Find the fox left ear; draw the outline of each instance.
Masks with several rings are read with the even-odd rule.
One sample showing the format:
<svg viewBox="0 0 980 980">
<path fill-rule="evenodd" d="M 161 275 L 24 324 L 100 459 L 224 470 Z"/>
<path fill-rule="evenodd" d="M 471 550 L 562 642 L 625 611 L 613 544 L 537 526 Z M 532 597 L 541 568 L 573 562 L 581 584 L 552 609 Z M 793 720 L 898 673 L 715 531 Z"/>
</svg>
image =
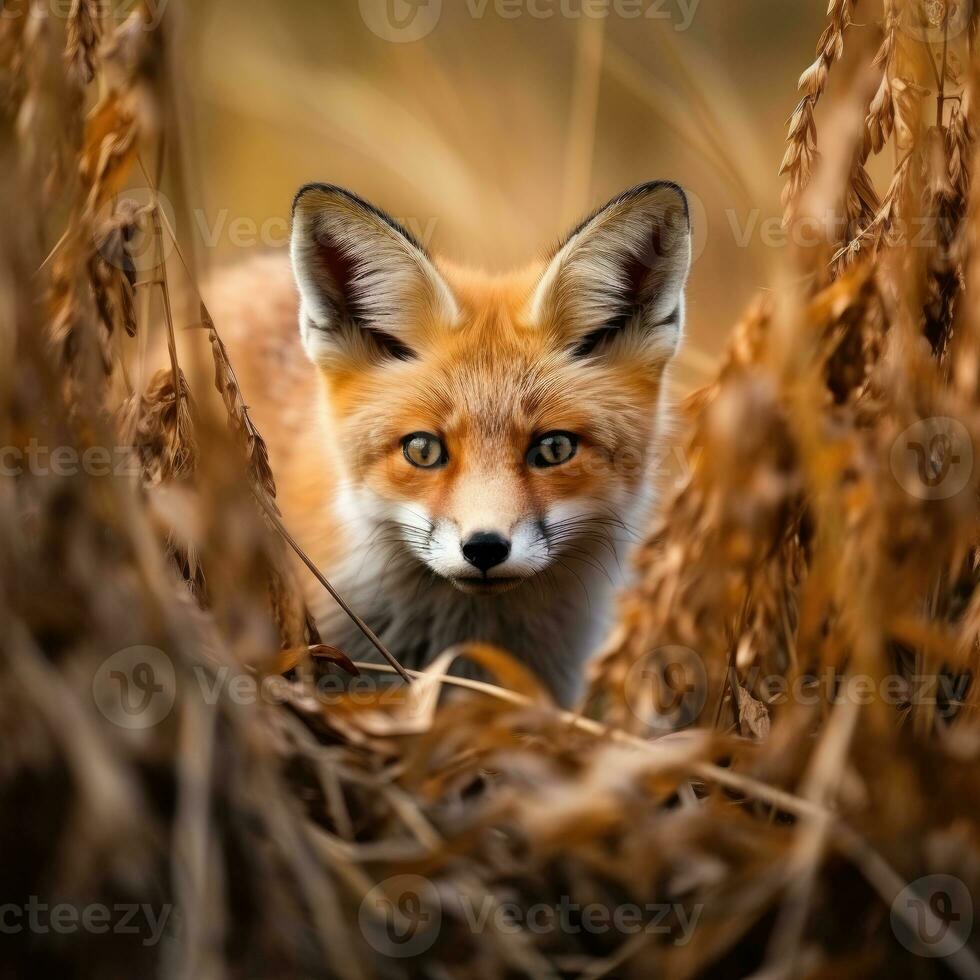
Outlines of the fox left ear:
<svg viewBox="0 0 980 980">
<path fill-rule="evenodd" d="M 459 316 L 452 293 L 420 243 L 391 217 L 351 192 L 332 185 L 312 184 L 302 187 L 294 199 L 291 256 L 301 300 L 299 316 L 302 341 L 311 361 L 325 368 L 353 361 L 411 358 L 430 324 L 452 322 Z"/>
<path fill-rule="evenodd" d="M 532 296 L 530 320 L 555 334 L 556 341 L 580 356 L 616 351 L 660 366 L 676 353 L 684 331 L 684 290 L 691 265 L 691 226 L 686 195 L 678 185 L 665 181 L 642 184 L 618 196 L 585 220 L 555 252 Z"/>
</svg>

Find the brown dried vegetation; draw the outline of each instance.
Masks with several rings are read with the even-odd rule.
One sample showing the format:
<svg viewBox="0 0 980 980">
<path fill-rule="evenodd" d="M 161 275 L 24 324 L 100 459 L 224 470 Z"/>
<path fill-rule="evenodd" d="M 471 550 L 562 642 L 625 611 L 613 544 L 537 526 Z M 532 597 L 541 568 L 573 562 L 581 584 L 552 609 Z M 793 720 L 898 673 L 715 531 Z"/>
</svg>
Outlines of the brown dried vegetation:
<svg viewBox="0 0 980 980">
<path fill-rule="evenodd" d="M 3 935 L 2 975 L 369 976 L 980 976 L 980 941 L 950 942 L 943 957 L 919 958 L 898 940 L 917 925 L 901 890 L 926 875 L 949 874 L 980 896 L 980 684 L 977 510 L 980 446 L 980 211 L 975 115 L 980 82 L 972 4 L 833 0 L 816 62 L 804 73 L 785 160 L 787 221 L 813 220 L 827 234 L 788 255 L 785 278 L 738 323 L 718 378 L 688 404 L 690 476 L 670 496 L 639 553 L 636 585 L 622 598 L 619 624 L 594 665 L 582 714 L 556 711 L 520 665 L 482 646 L 453 651 L 410 684 L 375 666 L 373 693 L 316 695 L 313 688 L 358 670 L 318 635 L 301 599 L 265 447 L 243 400 L 219 332 L 194 291 L 195 266 L 151 193 L 159 180 L 184 208 L 171 19 L 149 32 L 139 9 L 119 25 L 95 2 L 76 0 L 64 20 L 25 0 L 0 22 L 0 154 L 4 224 L 0 239 L 0 464 L 18 471 L 0 476 L 0 839 L 5 857 L 5 902 L 138 903 L 177 909 L 162 944 L 129 934 Z M 107 658 L 131 646 L 154 648 L 174 704 L 152 727 L 124 726 L 98 709 Z M 872 37 L 871 85 L 857 77 L 818 156 L 817 110 L 846 40 Z M 659 929 L 582 929 L 581 909 L 667 910 Z M 492 913 L 507 905 L 578 909 L 561 928 L 516 927 Z M 178 363 L 178 331 L 207 332 L 209 362 Z M 896 152 L 891 182 L 879 198 L 865 165 L 888 146 Z M 473 657 L 498 685 L 445 677 L 452 657 Z M 166 341 L 168 368 L 147 378 L 142 355 L 155 331 Z M 275 682 L 276 697 L 233 698 L 234 678 Z M 90 464 L 57 468 L 36 446 L 67 448 Z M 117 191 L 137 183 L 152 190 L 143 206 L 117 205 Z M 385 926 L 407 927 L 413 946 L 400 948 Z M 934 933 L 944 909 L 929 908 L 923 921 Z"/>
</svg>

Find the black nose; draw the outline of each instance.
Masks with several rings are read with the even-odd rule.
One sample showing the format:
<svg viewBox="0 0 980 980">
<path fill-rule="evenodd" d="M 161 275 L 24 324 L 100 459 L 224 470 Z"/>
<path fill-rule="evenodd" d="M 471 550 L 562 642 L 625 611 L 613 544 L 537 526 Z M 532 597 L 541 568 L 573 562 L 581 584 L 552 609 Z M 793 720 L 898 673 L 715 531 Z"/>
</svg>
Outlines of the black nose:
<svg viewBox="0 0 980 980">
<path fill-rule="evenodd" d="M 485 572 L 505 561 L 510 554 L 510 543 L 499 534 L 492 532 L 475 532 L 462 546 L 463 555 L 469 563 L 481 571 Z"/>
</svg>

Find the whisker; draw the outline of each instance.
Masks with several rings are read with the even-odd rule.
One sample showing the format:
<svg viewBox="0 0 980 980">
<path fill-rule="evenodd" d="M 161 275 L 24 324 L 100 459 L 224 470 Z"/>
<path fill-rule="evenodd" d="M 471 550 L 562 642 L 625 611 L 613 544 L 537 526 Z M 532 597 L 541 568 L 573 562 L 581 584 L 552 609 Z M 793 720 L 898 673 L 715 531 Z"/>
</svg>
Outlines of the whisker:
<svg viewBox="0 0 980 980">
<path fill-rule="evenodd" d="M 556 558 L 555 563 L 575 577 L 581 587 L 586 599 L 587 606 L 591 609 L 591 597 L 585 583 L 575 570 L 571 568 L 560 558 Z"/>
<path fill-rule="evenodd" d="M 579 561 L 587 565 L 603 575 L 613 585 L 613 580 L 608 571 L 601 563 L 592 556 L 580 549 L 574 549 L 568 554 L 569 560 Z"/>
</svg>

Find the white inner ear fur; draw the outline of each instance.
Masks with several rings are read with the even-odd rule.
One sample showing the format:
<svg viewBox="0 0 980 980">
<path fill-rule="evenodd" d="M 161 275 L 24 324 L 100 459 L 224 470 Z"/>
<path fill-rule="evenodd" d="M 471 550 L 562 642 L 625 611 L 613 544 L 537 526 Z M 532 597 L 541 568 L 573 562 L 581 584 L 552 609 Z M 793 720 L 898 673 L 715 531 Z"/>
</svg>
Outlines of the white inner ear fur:
<svg viewBox="0 0 980 980">
<path fill-rule="evenodd" d="M 300 334 L 308 356 L 317 364 L 336 356 L 340 344 L 358 342 L 357 332 L 362 329 L 374 330 L 390 336 L 410 347 L 429 323 L 453 324 L 460 317 L 453 294 L 426 254 L 417 245 L 365 205 L 336 189 L 312 188 L 301 193 L 294 210 L 290 250 L 294 273 L 300 294 Z M 339 281 L 327 253 L 340 257 L 340 265 L 351 271 L 347 282 Z M 356 323 L 348 315 L 352 307 L 357 311 Z"/>
<path fill-rule="evenodd" d="M 636 313 L 625 322 L 619 336 L 655 359 L 666 360 L 677 351 L 684 328 L 684 290 L 691 265 L 691 232 L 682 190 L 668 184 L 653 184 L 617 198 L 591 218 L 565 242 L 551 260 L 532 295 L 528 315 L 532 323 L 549 325 L 564 343 L 572 346 L 632 308 Z M 638 281 L 630 282 L 632 267 L 643 270 Z"/>
</svg>

